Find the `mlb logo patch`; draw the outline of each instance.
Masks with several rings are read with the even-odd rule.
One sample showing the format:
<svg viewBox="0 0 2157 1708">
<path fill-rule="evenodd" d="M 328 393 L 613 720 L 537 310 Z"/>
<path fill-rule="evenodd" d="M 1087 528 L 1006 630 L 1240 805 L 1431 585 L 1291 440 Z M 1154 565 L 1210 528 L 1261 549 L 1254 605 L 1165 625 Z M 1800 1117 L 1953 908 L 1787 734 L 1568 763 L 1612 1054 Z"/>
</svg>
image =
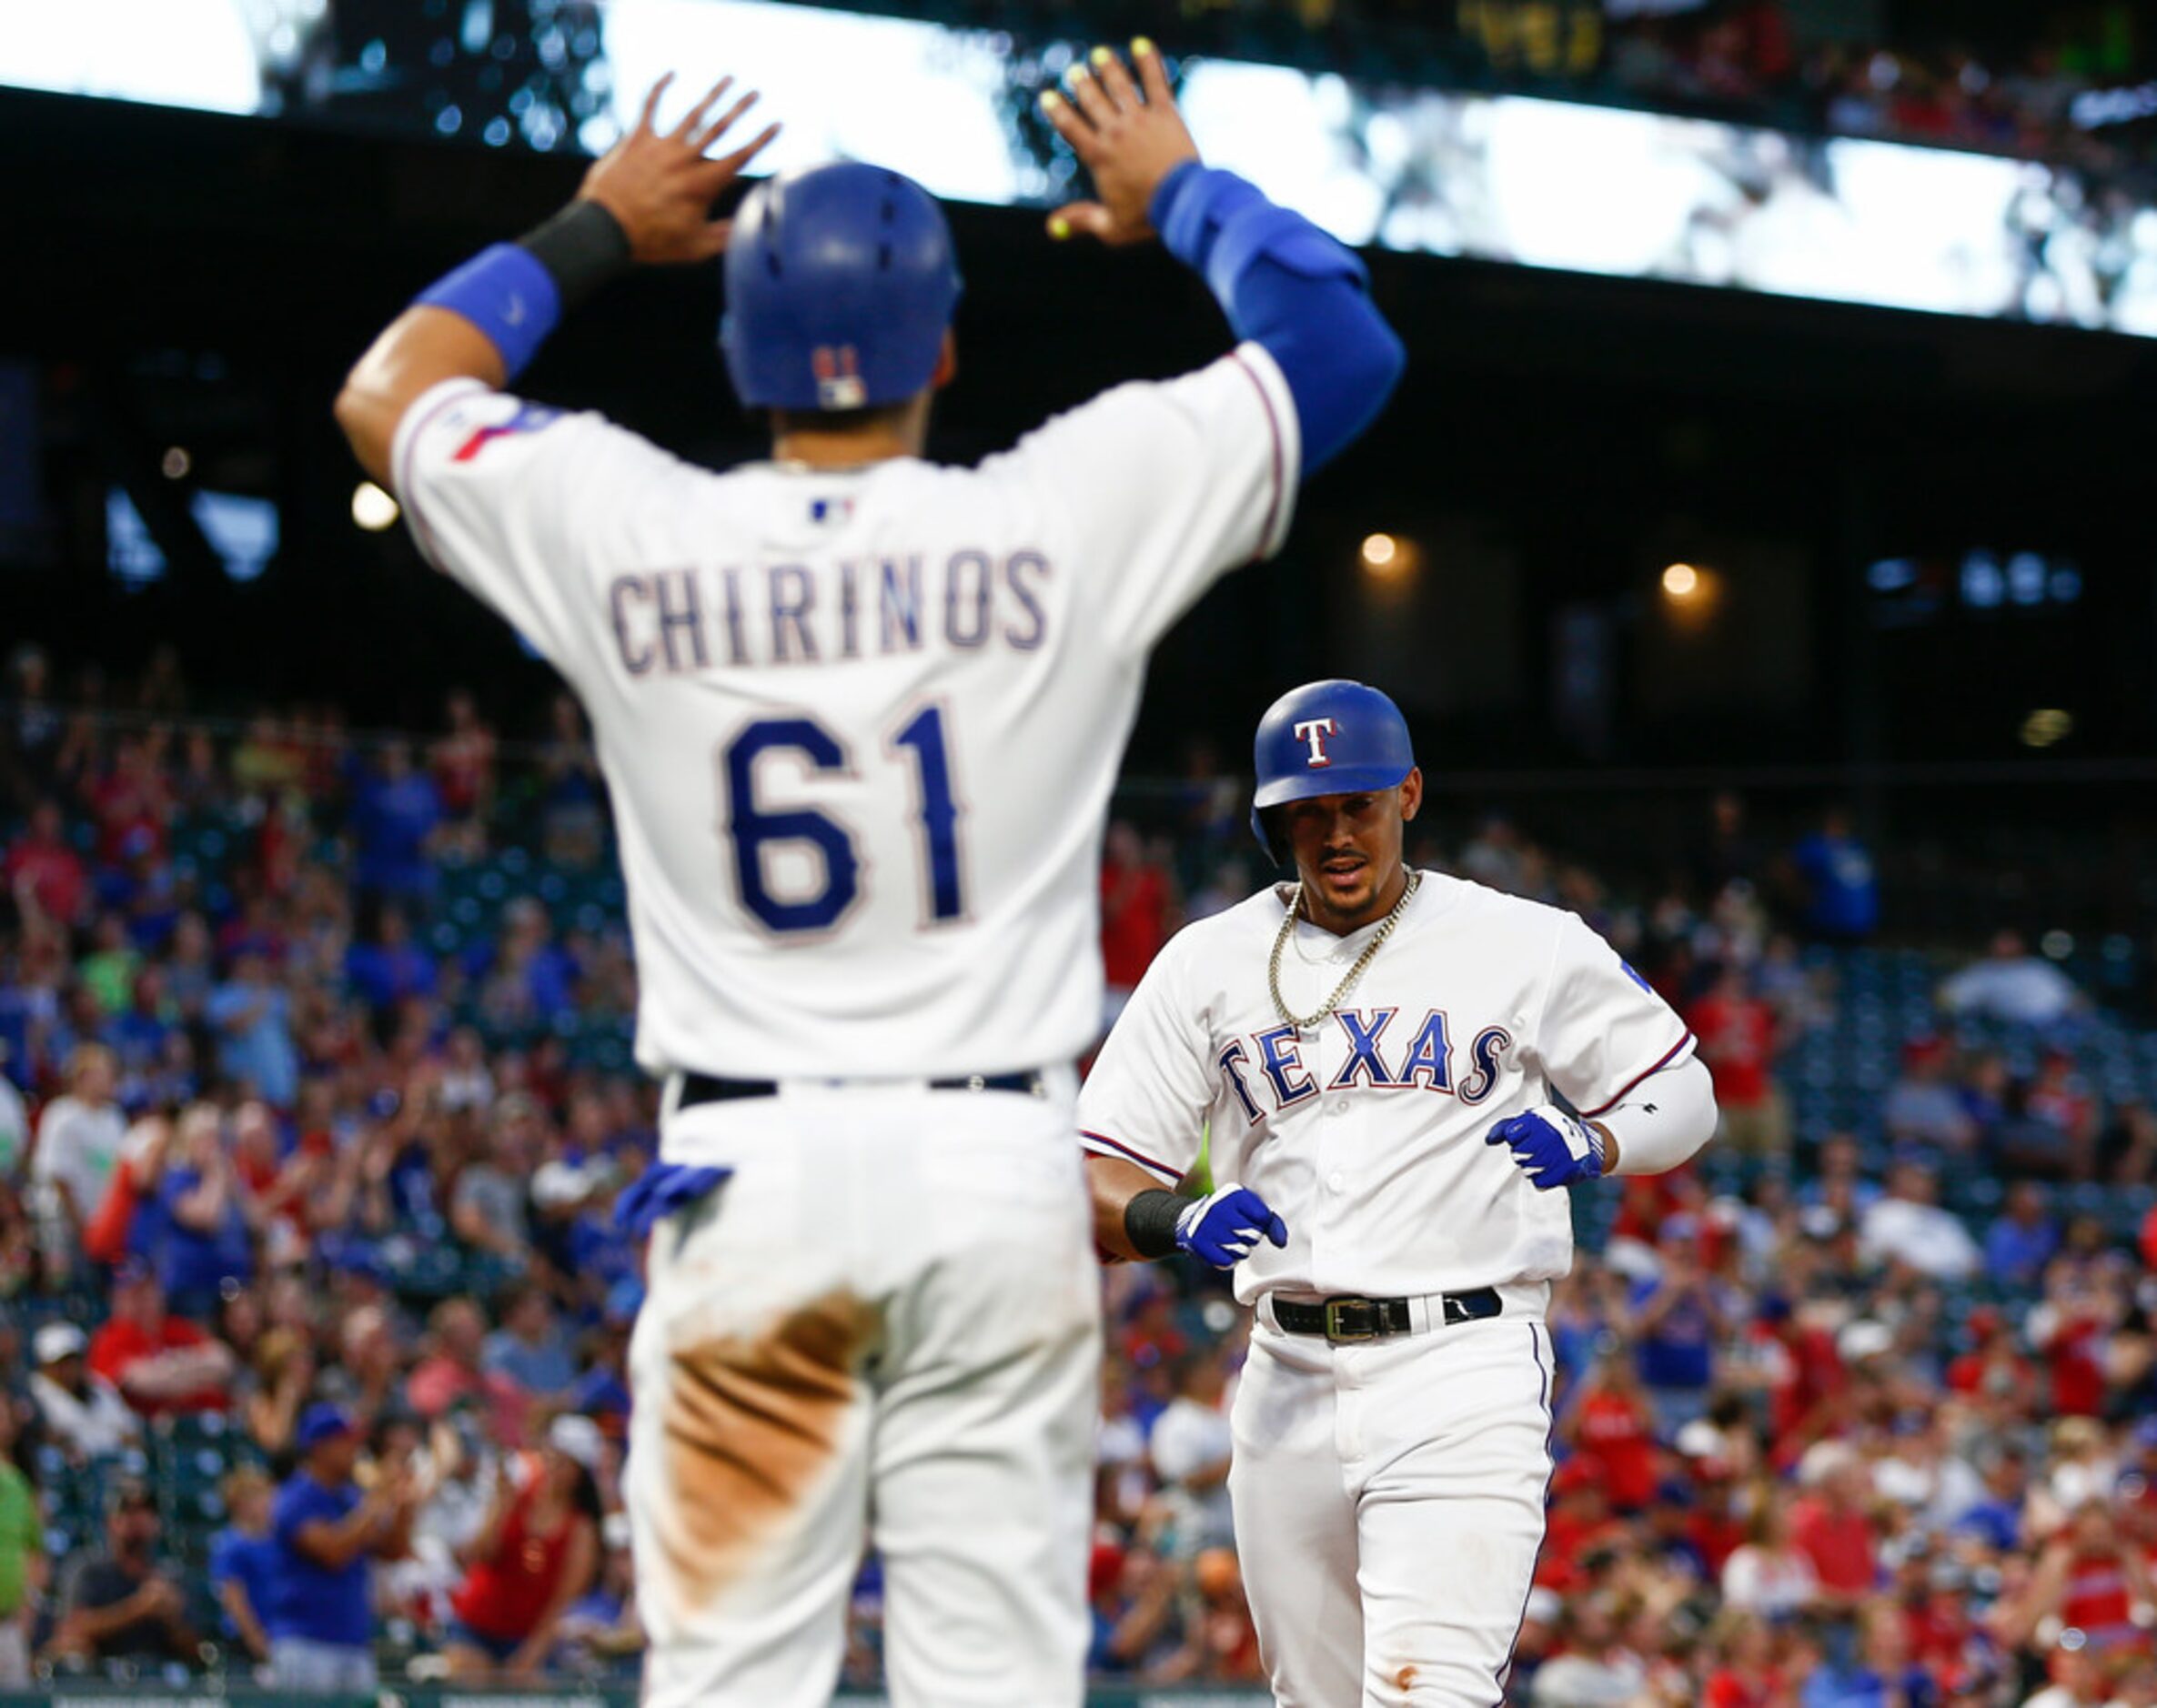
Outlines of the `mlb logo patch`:
<svg viewBox="0 0 2157 1708">
<path fill-rule="evenodd" d="M 854 500 L 848 497 L 819 497 L 810 501 L 810 519 L 815 524 L 842 524 L 850 520 L 853 515 Z"/>
<path fill-rule="evenodd" d="M 850 345 L 816 347 L 811 355 L 812 374 L 815 377 L 820 408 L 834 411 L 858 409 L 867 406 L 866 387 L 861 376 L 856 347 Z"/>
</svg>

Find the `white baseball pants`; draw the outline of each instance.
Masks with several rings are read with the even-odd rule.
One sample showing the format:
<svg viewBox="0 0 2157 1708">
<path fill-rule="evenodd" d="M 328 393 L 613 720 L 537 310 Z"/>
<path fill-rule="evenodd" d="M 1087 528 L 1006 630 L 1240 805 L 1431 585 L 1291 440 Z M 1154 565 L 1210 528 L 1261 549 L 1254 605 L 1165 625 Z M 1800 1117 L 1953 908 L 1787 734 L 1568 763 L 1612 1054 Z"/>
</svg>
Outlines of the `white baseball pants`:
<svg viewBox="0 0 2157 1708">
<path fill-rule="evenodd" d="M 1077 1708 L 1089 1627 L 1084 1594 L 1100 1346 L 1098 1277 L 1070 1098 L 862 1088 L 786 1089 L 777 1097 L 701 1106 L 668 1120 L 669 1158 L 735 1167 L 716 1197 L 662 1223 L 650 1242 L 647 1301 L 631 1341 L 633 1409 L 627 1484 L 648 1653 L 645 1708 L 809 1708 L 830 1702 L 841 1665 L 847 1603 L 867 1540 L 883 1560 L 887 1685 L 896 1708 Z"/>
<path fill-rule="evenodd" d="M 1274 1328 L 1262 1301 L 1233 1413 L 1234 1456 L 1229 1482 L 1242 1567 L 1264 1660 L 1279 1708 L 1497 1708 L 1544 1535 L 1549 1456 L 1551 1351 L 1543 1315 L 1548 1288 L 1537 1284 L 1502 1287 L 1503 1314 L 1400 1337 L 1340 1346 Z"/>
</svg>

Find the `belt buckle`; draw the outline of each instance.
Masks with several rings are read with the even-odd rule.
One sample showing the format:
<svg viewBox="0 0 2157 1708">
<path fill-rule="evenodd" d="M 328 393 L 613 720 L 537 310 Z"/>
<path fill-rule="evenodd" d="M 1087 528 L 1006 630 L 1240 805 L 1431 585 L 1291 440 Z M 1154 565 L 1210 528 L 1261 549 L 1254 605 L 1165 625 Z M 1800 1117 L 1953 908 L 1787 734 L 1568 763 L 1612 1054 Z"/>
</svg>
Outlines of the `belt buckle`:
<svg viewBox="0 0 2157 1708">
<path fill-rule="evenodd" d="M 1324 1336 L 1331 1343 L 1350 1343 L 1368 1341 L 1378 1338 L 1383 1329 L 1375 1301 L 1360 1297 L 1336 1297 L 1324 1301 Z M 1365 1313 L 1363 1328 L 1353 1328 L 1346 1325 L 1347 1312 L 1359 1311 Z"/>
</svg>

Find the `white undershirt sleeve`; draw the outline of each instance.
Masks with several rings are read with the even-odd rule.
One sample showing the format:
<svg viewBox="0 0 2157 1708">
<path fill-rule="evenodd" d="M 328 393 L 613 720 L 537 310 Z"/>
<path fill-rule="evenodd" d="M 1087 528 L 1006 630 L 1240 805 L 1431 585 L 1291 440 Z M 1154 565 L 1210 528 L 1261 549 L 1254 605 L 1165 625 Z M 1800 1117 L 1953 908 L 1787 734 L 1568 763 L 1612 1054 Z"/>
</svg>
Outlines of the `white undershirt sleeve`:
<svg viewBox="0 0 2157 1708">
<path fill-rule="evenodd" d="M 1680 1166 L 1703 1149 L 1715 1131 L 1718 1117 L 1710 1074 L 1704 1063 L 1690 1056 L 1642 1080 L 1622 1100 L 1594 1118 L 1617 1139 L 1620 1154 L 1615 1173 L 1625 1176 L 1658 1174 Z"/>
</svg>

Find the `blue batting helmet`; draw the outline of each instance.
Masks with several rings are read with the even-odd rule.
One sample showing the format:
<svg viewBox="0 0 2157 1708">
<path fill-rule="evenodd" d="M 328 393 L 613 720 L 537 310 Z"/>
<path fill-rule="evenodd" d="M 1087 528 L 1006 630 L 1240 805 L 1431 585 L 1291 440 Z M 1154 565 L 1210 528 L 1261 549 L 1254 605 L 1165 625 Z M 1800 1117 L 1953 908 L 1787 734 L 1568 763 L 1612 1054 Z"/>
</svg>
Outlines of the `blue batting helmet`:
<svg viewBox="0 0 2157 1708">
<path fill-rule="evenodd" d="M 1258 840 L 1277 865 L 1285 853 L 1265 816 L 1269 809 L 1295 800 L 1327 795 L 1383 791 L 1401 784 L 1415 766 L 1409 732 L 1398 707 L 1382 691 L 1355 681 L 1335 678 L 1308 683 L 1279 698 L 1262 718 L 1255 739 L 1254 766 L 1256 781 L 1251 823 Z"/>
<path fill-rule="evenodd" d="M 962 286 L 949 231 L 940 206 L 921 186 L 896 172 L 862 163 L 839 162 L 776 176 L 754 188 L 738 212 L 725 261 L 727 306 L 720 338 L 735 389 L 746 404 L 804 410 L 849 410 L 902 402 L 929 385 Z"/>
</svg>

